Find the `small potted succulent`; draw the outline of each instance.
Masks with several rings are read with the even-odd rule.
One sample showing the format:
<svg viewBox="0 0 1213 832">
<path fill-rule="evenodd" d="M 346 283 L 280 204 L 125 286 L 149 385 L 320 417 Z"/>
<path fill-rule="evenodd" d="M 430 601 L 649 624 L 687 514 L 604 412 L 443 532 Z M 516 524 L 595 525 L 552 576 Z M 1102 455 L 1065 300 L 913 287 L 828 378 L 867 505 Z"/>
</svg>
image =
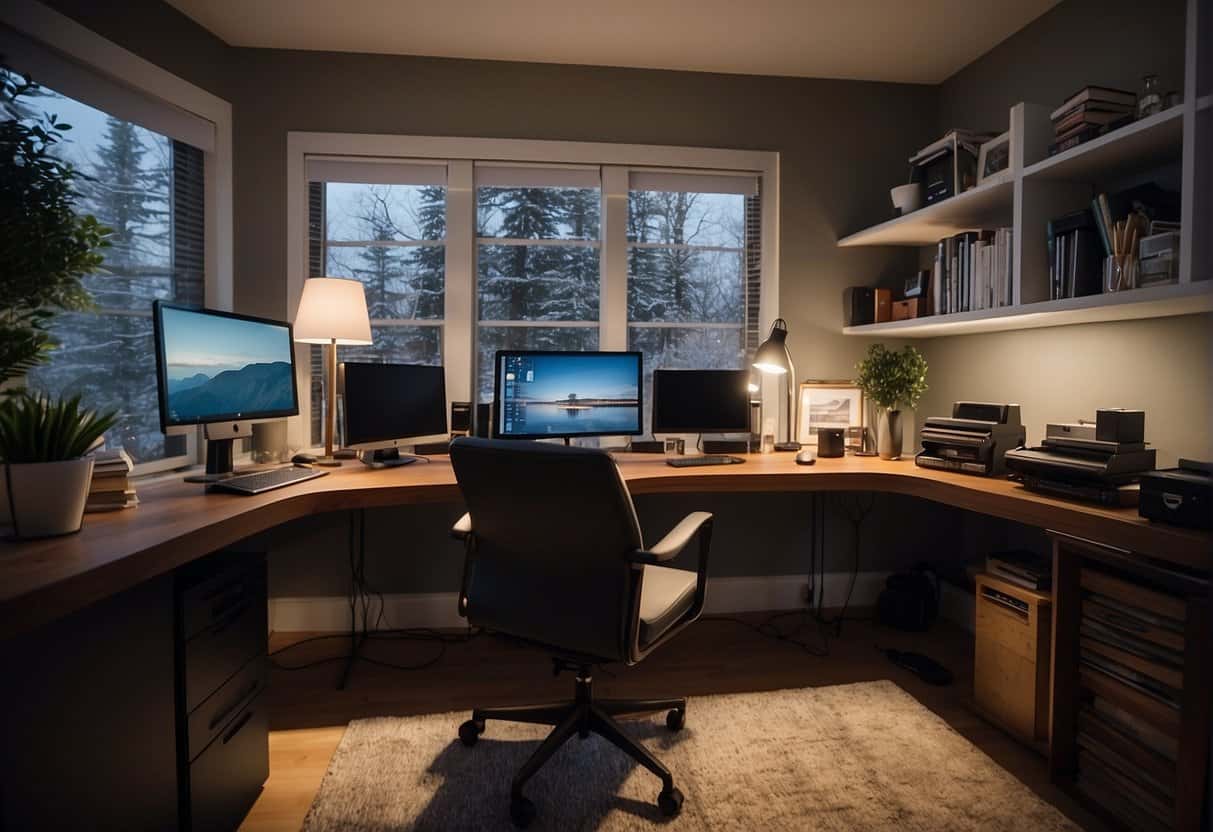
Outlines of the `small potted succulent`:
<svg viewBox="0 0 1213 832">
<path fill-rule="evenodd" d="M 927 364 L 923 356 L 913 347 L 907 346 L 900 351 L 890 350 L 881 344 L 874 344 L 869 347 L 866 357 L 858 363 L 856 383 L 868 398 L 879 407 L 877 437 L 877 450 L 882 459 L 900 459 L 902 445 L 902 407 L 915 408 L 928 387 L 926 382 Z"/>
<path fill-rule="evenodd" d="M 98 414 L 80 408 L 80 396 L 55 399 L 23 392 L 0 401 L 0 519 L 6 518 L 15 538 L 33 538 L 67 534 L 79 531 L 90 486 L 94 459 L 87 453 L 116 421 L 115 413 Z"/>
</svg>

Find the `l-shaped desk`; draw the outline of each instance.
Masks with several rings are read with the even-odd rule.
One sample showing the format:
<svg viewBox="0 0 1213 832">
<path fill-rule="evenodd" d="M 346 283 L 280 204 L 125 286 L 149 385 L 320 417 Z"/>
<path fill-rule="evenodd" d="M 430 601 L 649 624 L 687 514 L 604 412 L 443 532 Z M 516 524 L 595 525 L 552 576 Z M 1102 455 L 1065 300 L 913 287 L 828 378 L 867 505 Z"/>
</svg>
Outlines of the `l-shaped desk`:
<svg viewBox="0 0 1213 832">
<path fill-rule="evenodd" d="M 460 502 L 459 490 L 448 458 L 435 456 L 430 463 L 374 471 L 352 462 L 324 477 L 251 497 L 205 492 L 176 478 L 142 485 L 137 509 L 87 516 L 79 534 L 40 541 L 0 543 L 0 659 L 11 679 L 1 691 L 5 777 L 18 769 L 25 788 L 55 787 L 40 794 L 44 806 L 65 800 L 61 785 L 76 776 L 89 784 L 78 799 L 93 813 L 122 808 L 100 826 L 160 826 L 177 802 L 191 799 L 176 780 L 172 738 L 195 726 L 173 725 L 173 712 L 182 700 L 180 677 L 180 615 L 174 618 L 173 581 L 195 562 L 275 526 L 312 514 L 420 503 Z M 1102 507 L 1037 495 L 1010 481 L 922 469 L 909 460 L 893 461 L 856 457 L 820 460 L 812 467 L 796 466 L 790 453 L 746 456 L 745 464 L 674 469 L 659 455 L 618 454 L 618 464 L 632 494 L 860 491 L 905 494 L 1050 530 L 1055 536 L 1054 675 L 1054 741 L 1051 762 L 1055 779 L 1072 782 L 1076 757 L 1073 720 L 1083 682 L 1078 677 L 1078 610 L 1088 564 L 1145 575 L 1189 599 L 1190 662 L 1184 676 L 1185 704 L 1175 730 L 1181 739 L 1176 829 L 1200 812 L 1200 796 L 1208 753 L 1208 582 L 1213 554 L 1213 534 L 1147 522 L 1134 509 Z M 17 801 L 40 799 L 10 792 L 0 796 L 7 817 Z M 76 723 L 61 724 L 55 711 L 72 711 Z"/>
</svg>

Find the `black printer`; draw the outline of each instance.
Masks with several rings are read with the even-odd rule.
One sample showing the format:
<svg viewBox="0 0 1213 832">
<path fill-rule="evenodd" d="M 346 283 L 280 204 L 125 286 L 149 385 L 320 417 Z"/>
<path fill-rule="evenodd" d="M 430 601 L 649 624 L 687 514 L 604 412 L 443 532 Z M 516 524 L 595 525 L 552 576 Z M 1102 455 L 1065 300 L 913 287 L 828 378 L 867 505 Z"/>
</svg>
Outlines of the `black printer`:
<svg viewBox="0 0 1213 832">
<path fill-rule="evenodd" d="M 923 448 L 915 457 L 916 464 L 922 467 L 968 473 L 987 476 L 1004 472 L 1004 456 L 1007 451 L 1025 444 L 1026 433 L 1021 421 L 1019 405 L 970 402 L 954 402 L 951 417 L 930 417 L 926 419 L 921 434 Z"/>
</svg>

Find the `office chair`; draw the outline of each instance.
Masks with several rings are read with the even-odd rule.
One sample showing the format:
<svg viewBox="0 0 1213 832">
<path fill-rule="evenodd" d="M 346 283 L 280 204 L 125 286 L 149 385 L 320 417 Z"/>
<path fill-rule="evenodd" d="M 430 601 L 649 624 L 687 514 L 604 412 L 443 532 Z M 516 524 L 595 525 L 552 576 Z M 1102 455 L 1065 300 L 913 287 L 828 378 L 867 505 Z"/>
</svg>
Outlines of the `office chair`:
<svg viewBox="0 0 1213 832">
<path fill-rule="evenodd" d="M 512 779 L 510 814 L 515 825 L 525 828 L 537 814 L 534 804 L 522 795 L 525 784 L 569 738 L 597 733 L 662 779 L 657 805 L 666 816 L 677 816 L 684 800 L 668 769 L 645 748 L 622 731 L 614 717 L 665 710 L 667 728 L 676 732 L 685 725 L 686 699 L 594 700 L 591 666 L 611 662 L 636 663 L 698 618 L 704 605 L 712 515 L 703 511 L 689 514 L 657 544 L 645 549 L 632 501 L 614 461 L 605 451 L 522 441 L 457 438 L 450 447 L 451 461 L 468 510 L 451 531 L 465 543 L 466 556 L 459 611 L 471 624 L 527 641 L 552 652 L 555 671 L 575 671 L 575 695 L 571 701 L 532 706 L 475 709 L 458 733 L 465 746 L 474 746 L 488 719 L 552 725 L 554 729 Z M 661 565 L 675 558 L 698 535 L 698 571 L 694 572 Z"/>
</svg>

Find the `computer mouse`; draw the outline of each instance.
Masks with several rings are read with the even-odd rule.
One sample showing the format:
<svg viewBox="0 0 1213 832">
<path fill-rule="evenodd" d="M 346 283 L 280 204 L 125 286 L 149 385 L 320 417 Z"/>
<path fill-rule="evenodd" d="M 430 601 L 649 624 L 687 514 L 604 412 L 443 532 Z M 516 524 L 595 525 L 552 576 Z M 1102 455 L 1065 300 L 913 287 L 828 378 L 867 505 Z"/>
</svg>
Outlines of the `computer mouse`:
<svg viewBox="0 0 1213 832">
<path fill-rule="evenodd" d="M 811 465 L 815 464 L 817 457 L 815 451 L 808 449 L 803 449 L 796 454 L 795 458 L 795 462 L 800 465 Z"/>
<path fill-rule="evenodd" d="M 305 453 L 298 453 L 292 457 L 291 462 L 297 464 L 311 464 L 316 462 L 318 458 L 314 455 Z"/>
</svg>

